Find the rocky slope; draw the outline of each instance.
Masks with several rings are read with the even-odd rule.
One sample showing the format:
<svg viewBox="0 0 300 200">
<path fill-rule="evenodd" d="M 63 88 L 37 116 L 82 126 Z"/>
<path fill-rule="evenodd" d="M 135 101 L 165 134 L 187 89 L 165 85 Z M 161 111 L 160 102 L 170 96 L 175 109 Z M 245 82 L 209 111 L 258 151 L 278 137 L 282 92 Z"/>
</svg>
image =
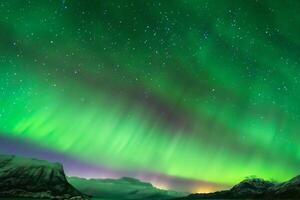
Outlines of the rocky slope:
<svg viewBox="0 0 300 200">
<path fill-rule="evenodd" d="M 288 181 L 278 184 L 277 184 L 273 187 L 270 188 L 267 192 L 267 196 L 270 196 L 278 198 L 285 198 L 283 199 L 289 198 L 300 199 L 300 176 L 297 176 Z"/>
<path fill-rule="evenodd" d="M 154 200 L 160 200 L 169 199 L 181 196 L 184 196 L 188 194 L 174 192 L 160 189 L 156 188 L 150 183 L 143 182 L 137 179 L 125 177 L 120 179 L 86 179 L 74 177 L 67 178 L 69 182 L 81 191 L 89 195 L 99 198 L 110 199 L 135 200 L 140 199 L 145 200 L 149 199 Z"/>
<path fill-rule="evenodd" d="M 84 195 L 68 183 L 65 176 L 62 165 L 58 163 L 52 163 L 45 161 L 14 156 L 0 155 L 0 197 L 19 197 L 38 198 L 61 199 L 87 199 L 87 195 Z"/>
<path fill-rule="evenodd" d="M 212 193 L 202 194 L 192 194 L 186 197 L 176 199 L 180 199 L 184 200 L 199 199 L 300 199 L 300 176 L 298 176 L 286 182 L 277 184 L 261 179 L 247 179 L 241 182 L 233 187 L 229 190 L 221 191 Z"/>
</svg>

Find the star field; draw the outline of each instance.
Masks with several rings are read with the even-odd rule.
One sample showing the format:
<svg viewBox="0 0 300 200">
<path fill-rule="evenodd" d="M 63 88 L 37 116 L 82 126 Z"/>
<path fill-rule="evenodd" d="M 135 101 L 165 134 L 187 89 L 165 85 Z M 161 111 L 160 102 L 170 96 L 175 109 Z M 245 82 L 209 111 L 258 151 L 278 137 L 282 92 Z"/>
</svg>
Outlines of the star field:
<svg viewBox="0 0 300 200">
<path fill-rule="evenodd" d="M 132 176 L 151 182 L 160 187 L 193 192 L 214 190 L 228 187 L 248 176 L 253 176 L 282 181 L 299 174 L 300 155 L 299 136 L 300 109 L 299 105 L 300 79 L 300 3 L 296 1 L 258 0 L 254 1 L 215 0 L 133 1 L 108 1 L 52 0 L 30 1 L 9 0 L 0 2 L 0 152 L 24 154 L 62 162 L 68 174 L 90 177 L 111 177 Z"/>
</svg>

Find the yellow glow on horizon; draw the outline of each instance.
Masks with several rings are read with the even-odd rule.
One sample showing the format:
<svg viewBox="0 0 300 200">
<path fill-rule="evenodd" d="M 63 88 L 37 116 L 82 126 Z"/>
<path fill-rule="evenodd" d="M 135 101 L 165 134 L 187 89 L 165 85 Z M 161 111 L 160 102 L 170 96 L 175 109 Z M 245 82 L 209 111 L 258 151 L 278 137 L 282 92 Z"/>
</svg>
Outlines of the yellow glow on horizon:
<svg viewBox="0 0 300 200">
<path fill-rule="evenodd" d="M 208 193 L 215 192 L 219 190 L 219 187 L 211 185 L 203 185 L 199 186 L 199 187 L 195 189 L 195 193 Z"/>
</svg>

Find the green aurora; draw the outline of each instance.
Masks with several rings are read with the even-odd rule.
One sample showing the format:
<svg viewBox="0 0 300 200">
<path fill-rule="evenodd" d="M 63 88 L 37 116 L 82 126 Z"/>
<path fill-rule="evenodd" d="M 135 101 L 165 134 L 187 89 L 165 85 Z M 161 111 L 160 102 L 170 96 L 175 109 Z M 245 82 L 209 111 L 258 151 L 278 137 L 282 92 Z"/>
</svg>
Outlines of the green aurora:
<svg viewBox="0 0 300 200">
<path fill-rule="evenodd" d="M 254 175 L 262 178 L 283 181 L 300 173 L 300 105 L 300 1 L 258 0 L 207 0 L 139 1 L 115 0 L 111 1 L 49 0 L 5 0 L 0 2 L 0 135 L 6 138 L 29 142 L 44 149 L 75 158 L 95 166 L 104 166 L 112 170 L 122 170 L 140 173 L 147 172 L 186 179 L 198 180 L 225 185 L 231 185 L 248 176 Z M 161 184 L 162 187 L 179 189 L 184 186 L 173 186 Z M 194 187 L 187 190 L 195 192 L 202 189 Z"/>
</svg>

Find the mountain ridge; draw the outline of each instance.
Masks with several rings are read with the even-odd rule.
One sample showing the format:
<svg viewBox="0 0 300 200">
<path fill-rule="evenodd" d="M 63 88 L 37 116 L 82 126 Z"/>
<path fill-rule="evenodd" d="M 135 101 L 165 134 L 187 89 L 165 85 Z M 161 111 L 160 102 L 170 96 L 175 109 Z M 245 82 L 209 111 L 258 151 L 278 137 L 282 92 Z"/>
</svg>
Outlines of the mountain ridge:
<svg viewBox="0 0 300 200">
<path fill-rule="evenodd" d="M 129 177 L 124 177 L 117 179 L 99 179 L 101 178 L 95 179 L 96 178 L 89 179 L 77 177 L 68 177 L 68 181 L 77 188 L 81 191 L 85 193 L 94 197 L 102 198 L 115 199 L 131 199 L 129 200 L 142 199 L 156 200 L 171 199 L 177 197 L 185 196 L 187 194 L 168 190 L 163 190 L 155 187 L 150 183 L 141 181 L 141 180 Z"/>
<path fill-rule="evenodd" d="M 177 198 L 173 199 L 180 200 L 185 200 L 208 199 L 300 199 L 300 175 L 299 175 L 289 180 L 281 183 L 276 183 L 258 178 L 254 178 L 246 179 L 235 185 L 231 189 L 209 193 L 199 193 L 191 194 L 185 197 Z"/>
<path fill-rule="evenodd" d="M 62 164 L 48 161 L 11 155 L 0 155 L 0 197 L 29 198 L 87 200 L 90 196 L 108 199 L 137 200 L 141 199 L 146 200 L 165 200 L 170 199 L 179 200 L 212 199 L 299 199 L 300 195 L 300 175 L 294 177 L 287 181 L 280 183 L 276 183 L 258 178 L 248 178 L 235 185 L 231 189 L 210 193 L 199 193 L 187 195 L 188 194 L 173 191 L 160 189 L 147 182 L 144 182 L 138 179 L 129 177 L 124 177 L 117 179 L 106 178 L 108 179 L 92 178 L 91 179 L 76 177 L 66 177 Z"/>
<path fill-rule="evenodd" d="M 60 163 L 54 163 L 43 160 L 28 158 L 12 155 L 4 155 L 0 154 L 0 197 L 20 197 L 37 198 L 60 199 L 88 199 L 88 197 L 69 184 L 67 180 L 64 172 L 63 167 Z"/>
</svg>

